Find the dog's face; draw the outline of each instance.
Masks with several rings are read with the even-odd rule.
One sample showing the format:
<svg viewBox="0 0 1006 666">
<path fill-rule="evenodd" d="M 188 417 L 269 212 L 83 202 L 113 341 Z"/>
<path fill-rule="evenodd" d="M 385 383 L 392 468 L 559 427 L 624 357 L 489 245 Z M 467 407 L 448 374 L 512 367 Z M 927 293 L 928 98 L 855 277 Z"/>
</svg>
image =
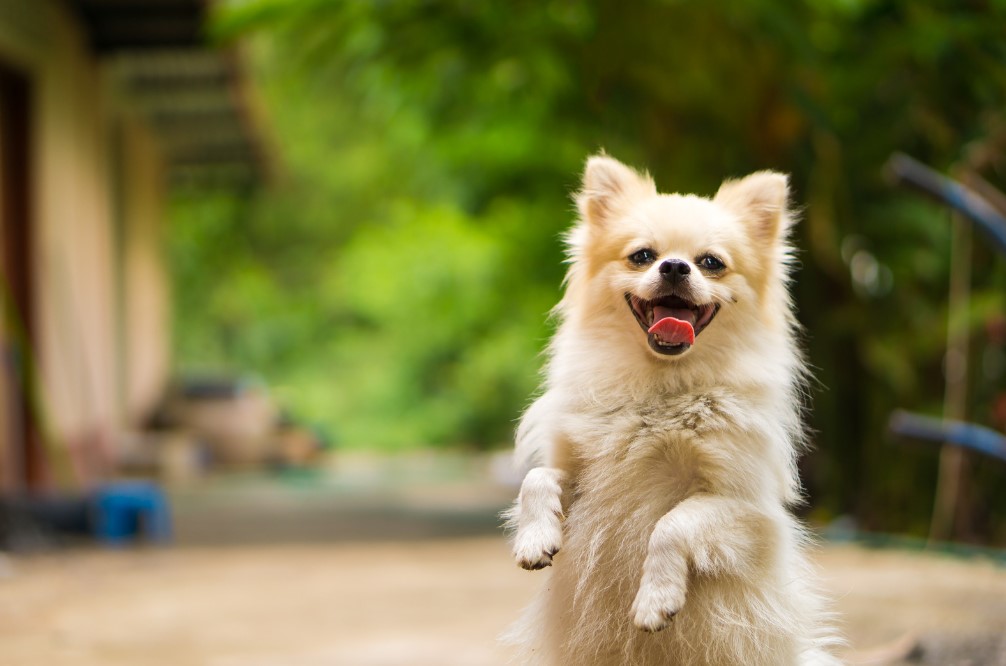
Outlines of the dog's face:
<svg viewBox="0 0 1006 666">
<path fill-rule="evenodd" d="M 784 293 L 782 264 L 785 253 L 787 183 L 783 175 L 767 172 L 756 173 L 744 179 L 725 183 L 714 198 L 658 194 L 650 179 L 603 155 L 590 159 L 577 200 L 582 219 L 569 238 L 573 262 L 567 299 L 581 300 L 575 306 L 607 326 L 629 327 L 640 344 L 645 344 L 654 358 L 673 359 L 705 344 L 729 344 L 732 335 L 757 335 L 767 319 L 759 315 Z"/>
</svg>

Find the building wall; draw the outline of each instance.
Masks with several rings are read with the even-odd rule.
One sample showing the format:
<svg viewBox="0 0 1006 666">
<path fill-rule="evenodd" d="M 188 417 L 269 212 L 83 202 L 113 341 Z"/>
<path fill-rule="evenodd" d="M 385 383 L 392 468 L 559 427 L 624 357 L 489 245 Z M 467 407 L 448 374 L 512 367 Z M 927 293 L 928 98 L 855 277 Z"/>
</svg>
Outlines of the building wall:
<svg viewBox="0 0 1006 666">
<path fill-rule="evenodd" d="M 0 490 L 11 488 L 15 483 L 13 468 L 16 459 L 13 447 L 12 437 L 16 427 L 12 419 L 16 417 L 11 407 L 13 386 L 9 386 L 10 381 L 9 372 L 3 365 L 6 361 L 3 355 L 8 350 L 4 338 L 8 325 L 5 302 L 9 297 L 6 283 L 0 283 L 0 318 Z M 6 194 L 4 184 L 10 176 L 7 172 L 2 159 L 0 159 L 0 210 L 2 210 Z M 5 255 L 5 233 L 0 233 L 0 263 Z M 0 126 L 2 128 L 6 106 L 0 98 Z M 4 279 L 4 266 L 0 265 L 0 280 Z M 0 129 L 0 150 L 4 139 L 2 129 Z M 0 232 L 4 231 L 4 220 L 0 219 Z"/>
<path fill-rule="evenodd" d="M 148 417 L 162 397 L 164 386 L 170 371 L 171 326 L 170 317 L 170 288 L 163 248 L 165 195 L 163 174 L 156 146 L 142 125 L 126 117 L 120 121 L 121 163 L 125 168 L 120 180 L 122 208 L 122 246 L 123 303 L 122 319 L 123 407 L 127 424 L 135 424 Z"/>
<path fill-rule="evenodd" d="M 34 202 L 35 352 L 41 372 L 41 406 L 47 416 L 45 429 L 53 446 L 69 447 L 80 476 L 88 477 L 101 467 L 104 453 L 114 454 L 117 433 L 132 425 L 155 400 L 168 373 L 167 291 L 164 267 L 159 254 L 161 194 L 159 160 L 153 144 L 107 93 L 101 71 L 75 18 L 57 0 L 0 0 L 0 59 L 27 72 L 34 88 Z"/>
<path fill-rule="evenodd" d="M 0 61 L 0 305 L 3 309 L 2 334 L 8 338 L 0 341 L 0 381 L 3 385 L 0 395 L 4 407 L 0 424 L 0 439 L 4 444 L 2 479 L 6 485 L 21 478 L 37 482 L 44 481 L 45 468 L 36 444 L 38 440 L 34 429 L 24 427 L 29 423 L 31 401 L 24 398 L 33 392 L 20 389 L 33 374 L 24 372 L 26 361 L 30 361 L 25 341 L 30 338 L 33 309 L 31 247 L 31 190 L 31 92 L 29 79 L 21 72 Z"/>
</svg>

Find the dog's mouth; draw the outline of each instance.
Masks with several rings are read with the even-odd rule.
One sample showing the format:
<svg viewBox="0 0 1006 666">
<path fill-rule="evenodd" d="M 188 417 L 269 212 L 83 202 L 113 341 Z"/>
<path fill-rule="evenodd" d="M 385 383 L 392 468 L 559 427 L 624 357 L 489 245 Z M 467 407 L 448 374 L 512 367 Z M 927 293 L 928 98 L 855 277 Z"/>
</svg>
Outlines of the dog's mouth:
<svg viewBox="0 0 1006 666">
<path fill-rule="evenodd" d="M 712 303 L 699 305 L 675 295 L 663 296 L 654 300 L 646 300 L 627 293 L 625 298 L 638 323 L 647 334 L 648 344 L 655 352 L 665 355 L 678 355 L 690 348 L 694 342 L 695 337 L 704 330 L 717 314 L 720 306 Z"/>
</svg>

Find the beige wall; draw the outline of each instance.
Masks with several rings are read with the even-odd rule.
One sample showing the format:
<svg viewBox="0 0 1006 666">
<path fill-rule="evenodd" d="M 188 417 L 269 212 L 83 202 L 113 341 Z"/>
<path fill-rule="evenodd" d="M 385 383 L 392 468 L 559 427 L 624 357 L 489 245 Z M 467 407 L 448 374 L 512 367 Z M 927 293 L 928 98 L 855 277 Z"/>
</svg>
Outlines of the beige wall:
<svg viewBox="0 0 1006 666">
<path fill-rule="evenodd" d="M 148 416 L 162 396 L 165 382 L 170 370 L 170 291 L 163 249 L 163 212 L 165 204 L 161 163 L 157 158 L 156 146 L 140 124 L 124 118 L 121 127 L 123 165 L 128 166 L 121 181 L 124 225 L 123 254 L 123 330 L 124 336 L 123 405 L 127 422 L 134 423 Z"/>
<path fill-rule="evenodd" d="M 34 88 L 35 277 L 36 352 L 40 366 L 49 431 L 57 442 L 73 445 L 83 438 L 114 440 L 115 434 L 128 426 L 155 402 L 168 373 L 168 289 L 160 249 L 162 196 L 158 154 L 143 130 L 109 100 L 99 68 L 74 17 L 57 0 L 0 0 L 0 58 L 27 71 Z M 121 141 L 122 169 L 116 168 L 113 139 L 117 131 Z M 117 171 L 128 177 L 116 182 Z"/>
</svg>

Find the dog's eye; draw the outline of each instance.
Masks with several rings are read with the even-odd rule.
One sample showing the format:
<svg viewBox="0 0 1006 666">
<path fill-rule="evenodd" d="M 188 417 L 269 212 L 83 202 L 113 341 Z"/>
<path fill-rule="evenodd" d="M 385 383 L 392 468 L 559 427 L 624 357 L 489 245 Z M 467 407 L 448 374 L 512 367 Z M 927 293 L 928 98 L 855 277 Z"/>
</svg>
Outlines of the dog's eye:
<svg viewBox="0 0 1006 666">
<path fill-rule="evenodd" d="M 656 260 L 657 256 L 655 252 L 648 248 L 646 248 L 629 255 L 628 260 L 635 265 L 640 266 L 644 266 L 652 263 Z"/>
<path fill-rule="evenodd" d="M 696 263 L 703 269 L 711 271 L 721 271 L 727 266 L 718 258 L 712 255 L 705 255 L 698 259 Z"/>
</svg>

